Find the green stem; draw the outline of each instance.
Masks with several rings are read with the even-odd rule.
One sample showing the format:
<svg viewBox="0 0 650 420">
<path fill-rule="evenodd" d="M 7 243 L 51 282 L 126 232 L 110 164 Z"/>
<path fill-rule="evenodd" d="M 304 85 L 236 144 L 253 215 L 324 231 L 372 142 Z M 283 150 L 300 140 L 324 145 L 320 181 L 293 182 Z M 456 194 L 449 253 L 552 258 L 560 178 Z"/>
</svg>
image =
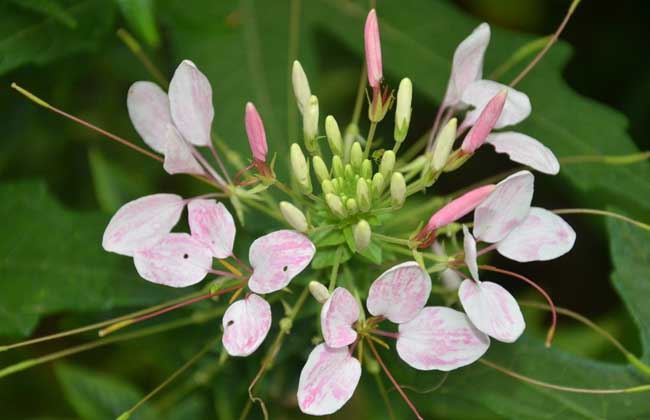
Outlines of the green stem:
<svg viewBox="0 0 650 420">
<path fill-rule="evenodd" d="M 364 152 L 364 158 L 368 157 L 370 153 L 372 145 L 372 142 L 374 138 L 377 125 L 377 122 L 373 121 L 371 122 L 366 142 L 366 146 Z"/>
<path fill-rule="evenodd" d="M 363 104 L 363 101 L 366 84 L 367 70 L 364 62 L 362 71 L 359 79 L 355 101 L 351 125 L 352 124 L 358 126 L 360 119 L 361 112 Z"/>
<path fill-rule="evenodd" d="M 166 78 L 159 69 L 158 69 L 144 52 L 140 44 L 127 30 L 121 28 L 117 30 L 117 35 L 138 60 L 142 63 L 145 68 L 157 82 L 167 90 L 169 83 Z"/>
<path fill-rule="evenodd" d="M 402 245 L 407 246 L 407 247 L 411 248 L 411 241 L 407 239 L 402 239 L 398 238 L 373 232 L 372 235 L 375 238 L 384 242 L 385 242 Z"/>
<path fill-rule="evenodd" d="M 339 246 L 336 251 L 335 256 L 334 265 L 333 263 L 332 270 L 330 276 L 329 285 L 328 289 L 330 294 L 333 292 L 336 286 L 339 271 L 339 267 L 343 250 L 342 246 Z"/>
</svg>

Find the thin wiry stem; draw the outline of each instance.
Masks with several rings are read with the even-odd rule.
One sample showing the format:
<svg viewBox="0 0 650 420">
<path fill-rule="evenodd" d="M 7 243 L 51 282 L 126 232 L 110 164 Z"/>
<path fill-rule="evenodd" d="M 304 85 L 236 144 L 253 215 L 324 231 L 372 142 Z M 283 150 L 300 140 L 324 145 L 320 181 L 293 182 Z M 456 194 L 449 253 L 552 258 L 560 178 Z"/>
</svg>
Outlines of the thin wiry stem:
<svg viewBox="0 0 650 420">
<path fill-rule="evenodd" d="M 613 218 L 621 220 L 636 226 L 640 228 L 645 230 L 650 231 L 650 225 L 625 216 L 620 214 L 608 211 L 596 209 L 578 208 L 569 208 L 565 209 L 556 209 L 551 211 L 557 214 L 586 214 L 599 215 Z"/>
</svg>

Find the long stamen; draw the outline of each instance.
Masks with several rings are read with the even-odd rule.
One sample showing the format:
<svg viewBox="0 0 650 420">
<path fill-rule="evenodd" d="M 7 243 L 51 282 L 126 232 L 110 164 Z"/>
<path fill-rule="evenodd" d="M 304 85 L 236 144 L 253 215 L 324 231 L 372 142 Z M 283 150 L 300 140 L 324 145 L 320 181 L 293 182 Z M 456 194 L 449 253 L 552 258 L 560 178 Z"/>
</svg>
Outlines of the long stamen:
<svg viewBox="0 0 650 420">
<path fill-rule="evenodd" d="M 392 338 L 397 339 L 399 338 L 399 334 L 395 332 L 383 331 L 384 330 L 374 329 L 370 331 L 373 334 Z"/>
<path fill-rule="evenodd" d="M 216 162 L 223 173 L 228 183 L 228 184 L 232 184 L 232 180 L 226 168 L 215 147 L 214 146 L 213 142 L 210 142 L 209 147 L 211 153 Z"/>
<path fill-rule="evenodd" d="M 620 214 L 608 211 L 596 209 L 576 208 L 569 208 L 567 209 L 556 209 L 551 211 L 557 214 L 585 214 L 600 215 L 617 219 L 621 220 L 634 225 L 640 228 L 645 230 L 650 231 L 650 224 L 649 224 L 635 220 Z"/>
<path fill-rule="evenodd" d="M 142 64 L 146 69 L 160 84 L 166 88 L 168 87 L 169 83 L 168 81 L 162 73 L 153 63 L 145 53 L 140 44 L 129 32 L 122 28 L 117 30 L 117 35 Z"/>
</svg>

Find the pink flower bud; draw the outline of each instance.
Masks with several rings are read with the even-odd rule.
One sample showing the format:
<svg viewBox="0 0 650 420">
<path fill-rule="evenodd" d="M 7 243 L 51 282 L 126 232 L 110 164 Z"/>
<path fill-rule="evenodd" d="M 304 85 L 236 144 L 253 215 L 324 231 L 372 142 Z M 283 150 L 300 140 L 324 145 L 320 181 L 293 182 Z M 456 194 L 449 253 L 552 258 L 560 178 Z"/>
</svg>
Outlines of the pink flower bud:
<svg viewBox="0 0 650 420">
<path fill-rule="evenodd" d="M 268 150 L 264 126 L 260 116 L 254 105 L 250 102 L 246 103 L 245 120 L 245 124 L 251 150 L 255 161 L 265 162 Z"/>
<path fill-rule="evenodd" d="M 476 122 L 469 131 L 464 140 L 461 147 L 462 151 L 468 154 L 472 153 L 480 147 L 485 141 L 492 130 L 495 126 L 503 110 L 508 92 L 505 88 L 492 98 L 481 113 Z"/>
<path fill-rule="evenodd" d="M 370 86 L 374 89 L 378 89 L 381 81 L 383 79 L 381 51 L 380 38 L 378 24 L 375 9 L 372 9 L 369 13 L 366 20 L 364 32 L 365 44 L 365 51 L 367 67 L 368 79 Z"/>
</svg>

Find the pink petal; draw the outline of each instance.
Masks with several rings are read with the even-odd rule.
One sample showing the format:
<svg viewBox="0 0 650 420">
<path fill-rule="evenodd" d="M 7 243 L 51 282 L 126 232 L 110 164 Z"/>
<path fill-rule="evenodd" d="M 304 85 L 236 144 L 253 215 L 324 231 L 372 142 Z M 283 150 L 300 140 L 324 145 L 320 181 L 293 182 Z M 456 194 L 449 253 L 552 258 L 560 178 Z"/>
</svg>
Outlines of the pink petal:
<svg viewBox="0 0 650 420">
<path fill-rule="evenodd" d="M 192 155 L 191 146 L 184 141 L 174 126 L 170 124 L 167 127 L 167 141 L 164 153 L 165 157 L 163 165 L 165 171 L 171 174 L 185 173 L 186 174 L 204 174 L 205 171 Z"/>
<path fill-rule="evenodd" d="M 266 136 L 263 122 L 254 105 L 250 102 L 246 103 L 245 120 L 245 125 L 249 143 L 254 159 L 261 162 L 265 162 L 268 150 Z"/>
<path fill-rule="evenodd" d="M 463 93 L 462 101 L 468 105 L 472 105 L 475 109 L 468 112 L 461 126 L 471 126 L 478 120 L 481 113 L 491 99 L 501 91 L 506 89 L 508 93 L 503 109 L 494 127 L 496 129 L 502 128 L 506 126 L 517 124 L 529 116 L 531 111 L 531 104 L 527 95 L 521 92 L 502 84 L 488 80 L 479 80 L 469 85 Z"/>
<path fill-rule="evenodd" d="M 236 232 L 235 224 L 231 214 L 222 203 L 218 203 L 214 200 L 202 199 L 196 199 L 189 202 L 188 207 L 188 218 L 192 236 L 203 243 L 211 250 L 212 254 L 215 258 L 223 259 L 232 255 L 233 246 Z"/>
<path fill-rule="evenodd" d="M 487 104 L 483 109 L 476 122 L 471 128 L 467 134 L 460 148 L 466 153 L 472 153 L 480 147 L 485 141 L 487 137 L 495 126 L 496 123 L 503 111 L 508 92 L 504 89 L 495 95 Z"/>
<path fill-rule="evenodd" d="M 419 266 L 416 262 L 412 261 L 396 265 L 379 276 L 370 287 L 366 303 L 369 312 L 375 316 L 382 316 L 395 323 L 402 323 L 413 319 L 425 305 L 431 292 L 431 280 L 427 272 Z"/>
<path fill-rule="evenodd" d="M 307 361 L 300 374 L 297 396 L 300 409 L 303 413 L 311 415 L 324 415 L 331 414 L 339 410 L 352 396 L 359 382 L 361 374 L 361 366 L 358 360 L 350 356 L 348 347 L 333 349 L 324 344 L 319 344 L 310 354 Z"/>
<path fill-rule="evenodd" d="M 498 284 L 490 282 L 482 282 L 478 283 L 472 280 L 464 280 L 459 289 L 459 295 L 461 303 L 467 315 L 476 328 L 499 341 L 510 343 L 516 341 L 525 329 L 525 323 L 519 306 L 514 298 L 508 291 Z"/>
<path fill-rule="evenodd" d="M 527 135 L 515 132 L 500 132 L 489 135 L 486 141 L 494 146 L 495 150 L 499 153 L 507 153 L 512 161 L 523 164 L 544 173 L 554 175 L 558 173 L 560 168 L 559 162 L 551 150 L 535 139 Z"/>
<path fill-rule="evenodd" d="M 333 292 L 329 299 L 325 303 L 322 308 L 320 316 L 323 337 L 327 345 L 332 348 L 346 347 L 357 339 L 357 332 L 351 327 L 359 318 L 359 306 L 351 293 L 344 288 L 338 287 Z"/>
<path fill-rule="evenodd" d="M 212 89 L 208 80 L 190 60 L 184 60 L 176 70 L 169 86 L 169 97 L 172 120 L 186 141 L 198 146 L 208 146 L 211 141 L 211 127 L 214 115 L 214 111 L 212 103 Z"/>
<path fill-rule="evenodd" d="M 256 293 L 264 294 L 280 290 L 287 286 L 293 278 L 305 269 L 311 261 L 315 253 L 315 245 L 305 236 L 292 230 L 280 230 L 256 239 L 252 244 L 249 250 L 249 260 L 254 270 L 248 284 L 250 290 Z"/>
<path fill-rule="evenodd" d="M 532 206 L 526 219 L 520 224 L 504 239 L 499 242 L 497 248 L 498 252 L 506 257 L 519 262 L 542 261 L 554 259 L 566 253 L 572 249 L 576 238 L 575 230 L 559 216 L 547 210 Z"/>
<path fill-rule="evenodd" d="M 237 356 L 244 357 L 253 353 L 262 343 L 270 330 L 272 317 L 271 308 L 268 302 L 260 296 L 253 294 L 249 294 L 245 299 L 236 301 L 228 307 L 223 317 L 222 323 L 224 330 L 222 341 L 224 347 L 230 356 Z"/>
<path fill-rule="evenodd" d="M 203 244 L 186 233 L 170 233 L 158 243 L 151 248 L 135 251 L 134 257 L 135 266 L 140 276 L 148 281 L 173 287 L 186 287 L 200 282 L 206 275 L 212 264 L 212 257 L 208 248 Z"/>
<path fill-rule="evenodd" d="M 158 153 L 163 153 L 167 139 L 166 126 L 172 122 L 168 96 L 159 86 L 154 83 L 145 81 L 137 81 L 129 89 L 127 96 L 127 107 L 130 118 L 137 132 L 148 146 Z"/>
<path fill-rule="evenodd" d="M 468 268 L 473 279 L 479 280 L 478 268 L 477 261 L 477 249 L 476 242 L 466 226 L 463 225 L 464 240 L 464 244 L 465 262 Z"/>
<path fill-rule="evenodd" d="M 378 88 L 383 78 L 381 48 L 379 31 L 377 18 L 375 9 L 372 9 L 368 14 L 364 29 L 365 51 L 369 84 L 374 88 Z"/>
<path fill-rule="evenodd" d="M 433 370 L 450 371 L 477 361 L 487 351 L 490 342 L 487 336 L 475 328 L 464 313 L 445 307 L 426 307 L 412 320 L 399 326 L 399 337 L 396 344 L 396 349 L 400 358 L 415 369 L 422 370 Z"/>
<path fill-rule="evenodd" d="M 534 190 L 534 176 L 528 171 L 520 171 L 510 176 L 498 184 L 492 194 L 476 208 L 474 220 L 474 235 L 478 240 L 491 243 L 500 241 L 527 217 L 530 207 Z"/>
<path fill-rule="evenodd" d="M 154 245 L 163 239 L 177 223 L 181 215 L 185 203 L 181 196 L 171 194 L 154 194 L 137 199 L 124 205 L 115 213 L 105 231 L 103 237 L 102 245 L 105 250 L 128 256 L 132 256 L 136 250 L 148 248 Z"/>
</svg>

